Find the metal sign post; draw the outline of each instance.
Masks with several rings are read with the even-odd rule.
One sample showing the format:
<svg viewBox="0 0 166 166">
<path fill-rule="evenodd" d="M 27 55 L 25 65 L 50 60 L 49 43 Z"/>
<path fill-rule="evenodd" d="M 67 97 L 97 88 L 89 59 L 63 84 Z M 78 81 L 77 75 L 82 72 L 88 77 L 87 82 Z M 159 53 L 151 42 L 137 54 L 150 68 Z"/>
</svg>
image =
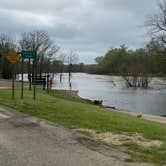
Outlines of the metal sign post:
<svg viewBox="0 0 166 166">
<path fill-rule="evenodd" d="M 14 101 L 14 86 L 15 72 L 15 66 L 13 65 L 15 65 L 18 60 L 19 62 L 20 56 L 15 50 L 11 50 L 13 51 L 10 51 L 8 55 L 7 54 L 6 58 L 12 65 L 13 70 L 12 73 L 12 98 Z"/>
<path fill-rule="evenodd" d="M 21 75 L 21 99 L 23 99 L 23 89 L 24 85 L 22 84 L 24 84 L 23 73 L 23 63 L 24 61 L 22 57 L 21 71 L 22 72 Z"/>
<path fill-rule="evenodd" d="M 30 67 L 30 59 L 33 59 L 33 69 L 32 78 L 34 86 L 34 90 L 33 97 L 35 101 L 36 97 L 36 59 L 37 55 L 36 51 L 21 51 L 22 60 L 23 59 L 29 59 L 29 73 L 30 77 L 29 80 L 30 78 L 29 87 L 30 91 L 31 89 L 31 82 Z"/>
<path fill-rule="evenodd" d="M 31 92 L 31 59 L 29 58 L 28 70 L 29 82 L 29 89 Z"/>
<path fill-rule="evenodd" d="M 12 66 L 13 69 L 12 74 L 12 100 L 14 100 L 14 92 L 15 86 L 14 85 L 14 81 L 15 77 L 14 79 L 15 75 L 14 68 L 14 63 Z"/>
<path fill-rule="evenodd" d="M 34 90 L 33 97 L 35 101 L 36 98 L 36 72 L 35 68 L 36 64 L 36 60 L 34 58 L 33 63 L 33 78 Z"/>
</svg>

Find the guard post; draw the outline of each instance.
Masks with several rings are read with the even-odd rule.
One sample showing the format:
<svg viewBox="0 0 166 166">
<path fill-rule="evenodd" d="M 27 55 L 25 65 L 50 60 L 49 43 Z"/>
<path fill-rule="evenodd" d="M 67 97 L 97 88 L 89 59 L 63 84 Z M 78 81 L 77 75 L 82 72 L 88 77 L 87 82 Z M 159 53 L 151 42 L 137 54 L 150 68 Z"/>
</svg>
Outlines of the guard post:
<svg viewBox="0 0 166 166">
<path fill-rule="evenodd" d="M 48 73 L 47 75 L 47 93 L 49 93 L 49 77 L 50 77 Z"/>
</svg>

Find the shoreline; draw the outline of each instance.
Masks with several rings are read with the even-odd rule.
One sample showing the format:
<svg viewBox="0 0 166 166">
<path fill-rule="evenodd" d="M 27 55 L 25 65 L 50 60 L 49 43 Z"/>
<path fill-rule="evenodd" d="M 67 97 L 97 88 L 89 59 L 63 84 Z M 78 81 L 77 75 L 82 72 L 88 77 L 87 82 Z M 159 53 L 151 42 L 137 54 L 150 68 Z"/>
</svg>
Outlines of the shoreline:
<svg viewBox="0 0 166 166">
<path fill-rule="evenodd" d="M 143 113 L 138 113 L 132 112 L 125 110 L 119 109 L 115 109 L 107 108 L 105 107 L 106 110 L 119 112 L 122 113 L 130 115 L 134 117 L 136 117 L 142 119 L 149 120 L 150 121 L 157 122 L 161 123 L 166 124 L 166 117 L 158 115 L 147 114 Z"/>
<path fill-rule="evenodd" d="M 166 117 L 159 115 L 155 115 L 142 113 L 138 113 L 125 110 L 121 109 L 116 109 L 118 108 L 108 106 L 98 105 L 100 107 L 106 110 L 110 111 L 114 111 L 130 115 L 134 117 L 136 117 L 142 119 L 148 120 L 150 121 L 157 122 L 161 123 L 166 124 Z M 77 97 L 91 104 L 96 105 L 93 100 L 88 99 L 80 97 L 78 94 L 78 91 L 74 90 L 70 91 L 71 90 L 57 90 L 55 91 L 60 91 L 64 93 L 64 92 L 71 95 L 73 97 Z"/>
<path fill-rule="evenodd" d="M 100 75 L 113 76 L 123 76 L 119 73 L 92 73 L 88 72 L 90 73 L 86 72 L 80 72 L 82 73 L 90 74 L 95 75 Z M 150 74 L 149 72 L 149 77 L 153 77 L 151 78 L 156 77 L 166 78 L 166 74 L 159 74 L 161 73 L 155 74 Z M 75 72 L 78 73 L 79 73 L 79 72 Z"/>
</svg>

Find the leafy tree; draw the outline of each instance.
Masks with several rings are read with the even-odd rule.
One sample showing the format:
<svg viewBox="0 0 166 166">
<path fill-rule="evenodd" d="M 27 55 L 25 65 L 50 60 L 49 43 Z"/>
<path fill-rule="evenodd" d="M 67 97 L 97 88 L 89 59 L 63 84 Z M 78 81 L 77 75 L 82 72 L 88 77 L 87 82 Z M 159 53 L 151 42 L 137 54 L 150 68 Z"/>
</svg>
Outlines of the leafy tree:
<svg viewBox="0 0 166 166">
<path fill-rule="evenodd" d="M 99 66 L 98 70 L 100 71 L 98 72 L 104 73 L 108 73 L 106 74 L 113 73 L 119 73 L 122 66 L 123 63 L 124 65 L 125 59 L 126 59 L 128 55 L 127 48 L 123 45 L 121 46 L 119 47 L 121 48 L 115 48 L 111 49 L 106 53 L 104 57 L 100 57 L 96 58 L 97 63 L 98 61 Z"/>
</svg>

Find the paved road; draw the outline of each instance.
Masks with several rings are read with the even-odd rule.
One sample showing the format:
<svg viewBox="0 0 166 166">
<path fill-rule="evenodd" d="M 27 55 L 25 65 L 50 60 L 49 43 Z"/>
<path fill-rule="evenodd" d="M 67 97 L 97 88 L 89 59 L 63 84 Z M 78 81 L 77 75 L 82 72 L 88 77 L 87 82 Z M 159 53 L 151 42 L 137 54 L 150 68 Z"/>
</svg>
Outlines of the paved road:
<svg viewBox="0 0 166 166">
<path fill-rule="evenodd" d="M 1 106 L 0 107 L 0 166 L 138 166 L 146 166 L 149 164 L 131 163 L 127 163 L 123 161 L 128 156 L 114 149 L 111 149 L 102 145 L 92 141 L 85 137 L 73 131 L 46 121 L 42 120 L 19 113 L 11 109 Z"/>
</svg>

